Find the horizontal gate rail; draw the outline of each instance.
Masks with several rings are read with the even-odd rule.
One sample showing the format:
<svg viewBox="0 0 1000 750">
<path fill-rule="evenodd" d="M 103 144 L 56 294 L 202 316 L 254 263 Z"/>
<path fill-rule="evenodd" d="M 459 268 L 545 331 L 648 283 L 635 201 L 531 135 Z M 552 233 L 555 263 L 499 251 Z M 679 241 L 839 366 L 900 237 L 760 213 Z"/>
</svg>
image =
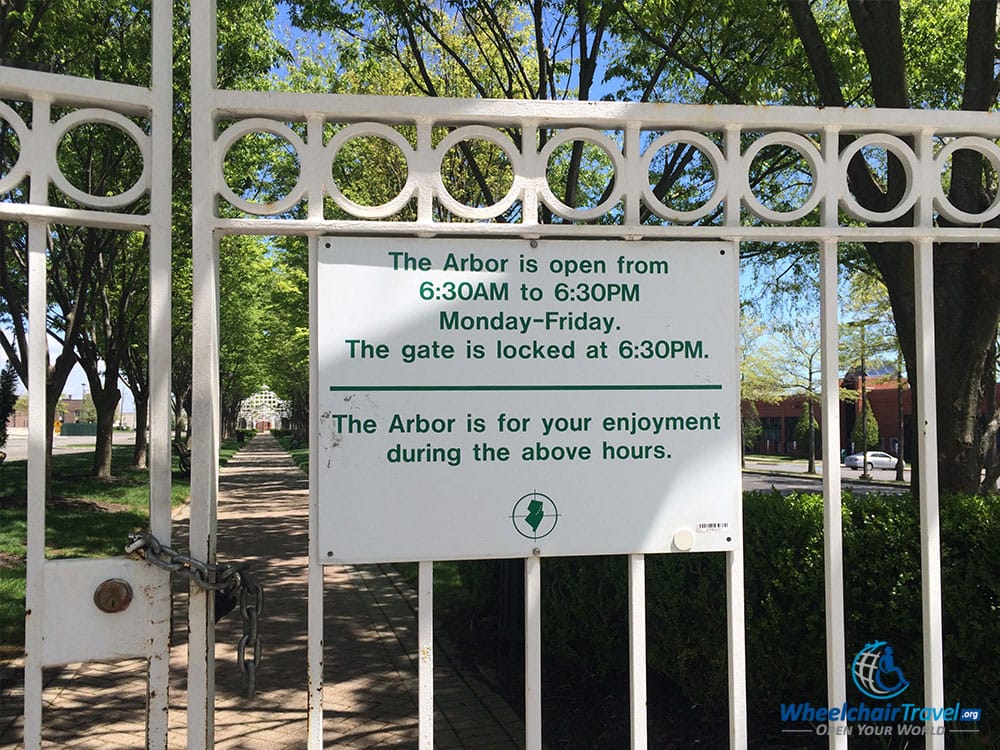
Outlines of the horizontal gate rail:
<svg viewBox="0 0 1000 750">
<path fill-rule="evenodd" d="M 212 121 L 219 132 L 211 158 L 212 194 L 244 215 L 213 218 L 218 233 L 259 234 L 362 233 L 544 237 L 690 238 L 817 242 L 827 239 L 876 242 L 907 241 L 1000 242 L 1000 229 L 983 225 L 1000 215 L 1000 201 L 980 214 L 968 214 L 949 204 L 941 179 L 952 153 L 966 149 L 981 153 L 1000 173 L 1000 125 L 991 113 L 684 105 L 635 103 L 506 101 L 213 91 Z M 265 133 L 286 141 L 301 166 L 296 187 L 276 204 L 256 204 L 232 193 L 222 174 L 227 149 L 248 133 Z M 391 143 L 405 160 L 408 179 L 397 197 L 381 206 L 358 205 L 341 195 L 330 172 L 339 147 L 355 138 L 377 138 Z M 513 176 L 510 191 L 492 206 L 464 206 L 449 195 L 439 172 L 443 155 L 458 142 L 486 140 L 505 154 Z M 547 182 L 547 161 L 556 146 L 581 140 L 604 150 L 615 174 L 610 196 L 599 205 L 577 209 L 561 203 Z M 700 208 L 681 212 L 661 203 L 652 193 L 648 169 L 657 152 L 675 143 L 695 147 L 714 171 L 715 191 Z M 769 146 L 788 147 L 800 153 L 811 179 L 809 193 L 797 209 L 779 212 L 761 204 L 746 176 L 755 156 Z M 845 165 L 866 147 L 891 152 L 906 173 L 907 185 L 902 201 L 893 209 L 877 212 L 861 206 L 848 189 Z M 918 215 L 942 215 L 950 226 L 918 221 L 915 226 L 893 226 L 913 208 Z M 325 218 L 323 200 L 332 200 L 348 218 Z M 396 220 L 401 206 L 416 204 L 416 220 Z M 434 210 L 445 208 L 461 221 L 435 221 Z M 559 218 L 555 224 L 540 220 L 543 207 Z M 287 212 L 296 205 L 305 208 L 296 219 Z M 521 211 L 512 219 L 504 214 L 515 204 Z M 657 217 L 652 221 L 639 219 L 644 210 Z M 333 138 L 325 131 L 331 126 L 340 128 Z M 449 136 L 435 146 L 443 128 Z M 511 131 L 526 145 L 516 146 Z"/>
</svg>

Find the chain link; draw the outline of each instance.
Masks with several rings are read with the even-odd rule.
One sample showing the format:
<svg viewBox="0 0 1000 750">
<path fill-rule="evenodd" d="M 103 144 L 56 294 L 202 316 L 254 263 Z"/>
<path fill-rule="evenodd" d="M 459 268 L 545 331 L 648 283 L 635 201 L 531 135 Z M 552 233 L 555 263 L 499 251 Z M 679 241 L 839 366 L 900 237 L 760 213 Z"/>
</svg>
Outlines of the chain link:
<svg viewBox="0 0 1000 750">
<path fill-rule="evenodd" d="M 202 590 L 223 592 L 235 595 L 238 590 L 239 606 L 242 618 L 243 633 L 236 647 L 238 665 L 241 671 L 244 694 L 248 697 L 253 697 L 256 691 L 256 672 L 262 657 L 261 639 L 259 632 L 259 618 L 263 608 L 263 589 L 254 579 L 246 563 L 236 564 L 216 564 L 206 563 L 161 544 L 149 531 L 131 535 L 125 549 L 126 554 L 139 554 L 148 562 L 159 568 L 186 578 Z M 252 651 L 252 656 L 247 656 L 248 648 Z"/>
</svg>

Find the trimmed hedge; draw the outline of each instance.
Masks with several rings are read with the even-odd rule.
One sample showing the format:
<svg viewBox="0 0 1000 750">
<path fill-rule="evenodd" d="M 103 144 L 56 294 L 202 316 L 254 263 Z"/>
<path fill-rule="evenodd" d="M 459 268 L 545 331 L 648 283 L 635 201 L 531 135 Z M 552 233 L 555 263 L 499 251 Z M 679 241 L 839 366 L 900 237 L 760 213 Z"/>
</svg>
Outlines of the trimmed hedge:
<svg viewBox="0 0 1000 750">
<path fill-rule="evenodd" d="M 753 492 L 745 494 L 745 576 L 748 697 L 752 716 L 774 715 L 781 703 L 826 703 L 823 507 L 822 495 Z M 845 606 L 848 659 L 869 641 L 885 640 L 893 646 L 896 661 L 912 685 L 910 692 L 916 702 L 922 701 L 922 647 L 919 505 L 908 495 L 855 495 L 843 494 Z M 967 706 L 997 706 L 1000 644 L 1000 498 L 950 496 L 941 499 L 941 529 L 946 706 L 958 700 Z M 647 556 L 647 659 L 650 667 L 678 685 L 690 701 L 721 711 L 727 704 L 725 556 L 719 553 Z M 542 569 L 543 637 L 546 652 L 573 661 L 595 675 L 627 669 L 627 566 L 621 557 L 546 559 Z M 469 587 L 487 597 L 498 588 L 487 585 L 480 567 Z M 849 700 L 860 700 L 849 681 Z"/>
</svg>

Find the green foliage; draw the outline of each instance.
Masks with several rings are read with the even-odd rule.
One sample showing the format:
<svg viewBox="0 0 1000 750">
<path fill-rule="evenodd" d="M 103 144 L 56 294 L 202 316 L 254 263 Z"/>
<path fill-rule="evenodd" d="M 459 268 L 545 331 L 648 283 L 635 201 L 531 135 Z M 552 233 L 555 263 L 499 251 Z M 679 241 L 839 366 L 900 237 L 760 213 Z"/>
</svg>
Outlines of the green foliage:
<svg viewBox="0 0 1000 750">
<path fill-rule="evenodd" d="M 742 442 L 744 449 L 749 449 L 753 447 L 761 436 L 763 432 L 763 427 L 757 410 L 752 403 L 745 407 L 741 419 L 741 426 Z"/>
<path fill-rule="evenodd" d="M 808 400 L 803 403 L 803 409 L 801 417 L 797 421 L 795 427 L 795 436 L 797 441 L 804 444 L 808 441 L 810 434 L 815 435 L 821 427 L 815 417 L 815 404 Z"/>
<path fill-rule="evenodd" d="M 296 465 L 303 471 L 308 473 L 309 459 L 309 449 L 305 434 L 294 430 L 287 430 L 273 429 L 271 432 L 285 451 L 287 451 Z"/>
<path fill-rule="evenodd" d="M 17 378 L 12 364 L 8 362 L 6 366 L 0 371 L 0 448 L 5 447 L 7 440 L 7 425 L 10 418 L 14 413 L 18 399 L 16 388 Z"/>
<path fill-rule="evenodd" d="M 996 554 L 1000 531 L 1000 500 L 996 497 L 947 495 L 942 498 L 941 552 L 943 567 L 943 626 L 946 686 L 949 695 L 973 705 L 974 700 L 1000 708 L 996 686 L 984 680 L 982 675 L 996 675 L 1000 669 L 1000 654 L 996 648 L 983 648 L 984 643 L 997 643 L 1000 606 L 1000 561 Z"/>
<path fill-rule="evenodd" d="M 89 392 L 84 395 L 82 402 L 78 421 L 85 423 L 95 423 L 97 420 L 97 413 L 92 394 Z"/>
<path fill-rule="evenodd" d="M 752 717 L 776 716 L 780 704 L 804 701 L 823 706 L 826 700 L 823 496 L 804 493 L 748 492 L 744 504 L 745 541 L 744 546 L 748 696 Z M 919 511 L 910 495 L 856 495 L 843 494 L 844 573 L 848 661 L 866 643 L 878 638 L 890 642 L 916 696 L 922 692 L 922 642 Z M 996 705 L 995 675 L 1000 668 L 1000 653 L 994 645 L 1000 637 L 1000 561 L 993 552 L 1000 543 L 1000 498 L 951 495 L 940 498 L 946 704 Z M 646 556 L 647 658 L 651 669 L 675 682 L 689 700 L 721 712 L 727 704 L 726 601 L 725 557 L 720 554 L 673 554 Z M 546 559 L 542 581 L 543 637 L 547 650 L 601 675 L 626 668 L 627 564 L 622 557 Z M 478 600 L 488 602 L 497 594 L 497 565 L 461 568 L 466 591 L 480 592 Z M 861 698 L 849 691 L 850 702 Z"/>
<path fill-rule="evenodd" d="M 224 434 L 228 436 L 234 433 L 240 403 L 261 389 L 266 380 L 264 351 L 272 281 L 272 262 L 268 256 L 268 248 L 263 238 L 246 236 L 226 237 L 220 244 L 220 397 L 222 408 Z"/>
<path fill-rule="evenodd" d="M 870 450 L 878 447 L 879 437 L 879 431 L 878 424 L 870 404 L 866 396 L 866 402 L 863 409 L 864 417 L 859 413 L 858 418 L 851 433 L 851 439 L 856 451 L 862 450 L 862 446 L 866 446 Z"/>
<path fill-rule="evenodd" d="M 622 586 L 622 573 L 626 570 L 623 558 L 606 556 L 587 558 L 557 558 L 545 561 L 542 593 L 543 625 L 543 640 L 549 653 L 574 661 L 588 672 L 605 674 L 627 660 L 627 586 Z M 588 612 L 587 616 L 580 617 L 580 612 Z"/>
<path fill-rule="evenodd" d="M 785 497 L 776 492 L 745 494 L 744 515 L 745 531 L 744 562 L 746 574 L 748 684 L 756 686 L 750 697 L 751 704 L 757 711 L 775 708 L 774 698 L 787 702 L 809 699 L 813 695 L 822 696 L 825 683 L 822 636 L 824 628 L 822 530 L 822 498 L 815 495 L 796 494 Z M 790 657 L 797 659 L 794 667 L 789 662 Z"/>
<path fill-rule="evenodd" d="M 267 372 L 267 381 L 274 393 L 289 404 L 291 425 L 295 430 L 304 431 L 308 429 L 309 383 L 309 311 L 308 246 L 301 238 L 288 237 L 277 241 L 271 275 L 270 298 L 267 302 L 267 324 L 260 354 Z"/>
</svg>

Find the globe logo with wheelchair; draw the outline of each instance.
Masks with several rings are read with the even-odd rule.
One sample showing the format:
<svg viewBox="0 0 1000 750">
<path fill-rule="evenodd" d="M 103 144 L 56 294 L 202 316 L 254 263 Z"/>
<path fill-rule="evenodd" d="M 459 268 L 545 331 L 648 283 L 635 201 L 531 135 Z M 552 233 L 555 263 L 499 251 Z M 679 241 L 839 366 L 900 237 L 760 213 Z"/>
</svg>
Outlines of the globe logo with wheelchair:
<svg viewBox="0 0 1000 750">
<path fill-rule="evenodd" d="M 906 680 L 901 668 L 895 664 L 893 650 L 884 640 L 866 644 L 853 659 L 851 670 L 854 683 L 862 693 L 874 699 L 887 700 L 897 696 L 904 692 L 911 684 Z"/>
</svg>

